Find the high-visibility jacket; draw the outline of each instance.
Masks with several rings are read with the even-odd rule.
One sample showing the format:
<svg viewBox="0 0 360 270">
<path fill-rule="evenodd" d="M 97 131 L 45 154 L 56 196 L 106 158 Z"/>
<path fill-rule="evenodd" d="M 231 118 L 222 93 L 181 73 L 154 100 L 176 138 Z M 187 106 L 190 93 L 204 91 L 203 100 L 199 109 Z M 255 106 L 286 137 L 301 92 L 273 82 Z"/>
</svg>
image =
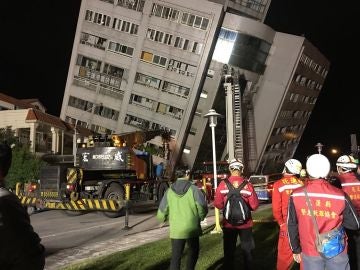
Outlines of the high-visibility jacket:
<svg viewBox="0 0 360 270">
<path fill-rule="evenodd" d="M 306 188 L 319 229 L 319 233 L 323 233 L 331 230 L 341 225 L 348 229 L 357 230 L 360 226 L 358 216 L 349 198 L 344 191 L 333 186 L 324 179 L 315 179 L 307 181 Z M 293 191 L 290 197 L 288 211 L 288 218 L 287 222 L 290 245 L 293 253 L 298 254 L 302 252 L 306 255 L 311 256 L 319 256 L 315 246 L 315 232 L 312 218 L 307 204 L 303 186 Z M 346 246 L 344 252 L 347 252 L 347 239 Z"/>
<path fill-rule="evenodd" d="M 284 174 L 284 177 L 276 181 L 273 186 L 272 201 L 272 209 L 274 218 L 280 226 L 286 223 L 287 217 L 288 207 L 288 203 L 290 195 L 294 189 L 301 187 L 303 184 L 301 180 L 290 174 Z"/>
<path fill-rule="evenodd" d="M 208 212 L 207 204 L 204 193 L 200 190 L 187 179 L 185 178 L 178 178 L 166 191 L 159 205 L 157 216 L 158 220 L 162 222 L 169 221 L 170 233 L 170 239 L 185 239 L 197 237 L 202 234 L 200 222 L 205 219 Z"/>
<path fill-rule="evenodd" d="M 256 210 L 259 205 L 259 201 L 256 193 L 252 184 L 248 182 L 240 192 L 245 201 L 247 202 L 251 210 Z M 225 205 L 227 199 L 227 195 L 229 191 L 225 182 L 222 180 L 216 190 L 214 201 L 214 206 L 219 209 L 223 209 Z M 249 228 L 253 226 L 253 220 L 249 219 L 245 224 L 237 226 L 232 225 L 227 222 L 224 218 L 222 222 L 223 223 L 223 227 L 227 228 L 231 228 L 240 229 Z M 241 177 L 237 176 L 230 176 L 228 179 L 231 184 L 236 188 L 242 184 L 245 179 Z"/>
<path fill-rule="evenodd" d="M 358 215 L 360 215 L 360 182 L 357 178 L 354 172 L 350 172 L 342 174 L 341 175 L 340 173 L 338 177 L 341 183 L 341 186 L 344 191 L 344 192 L 348 194 L 354 206 L 357 211 Z"/>
</svg>

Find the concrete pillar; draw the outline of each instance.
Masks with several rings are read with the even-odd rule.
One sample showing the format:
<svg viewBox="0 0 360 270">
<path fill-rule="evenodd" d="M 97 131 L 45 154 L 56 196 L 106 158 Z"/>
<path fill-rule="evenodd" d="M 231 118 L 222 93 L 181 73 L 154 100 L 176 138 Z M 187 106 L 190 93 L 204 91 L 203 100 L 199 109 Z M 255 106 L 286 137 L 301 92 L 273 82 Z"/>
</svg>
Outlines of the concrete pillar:
<svg viewBox="0 0 360 270">
<path fill-rule="evenodd" d="M 52 142 L 51 147 L 52 153 L 58 153 L 59 151 L 59 129 L 52 127 L 51 128 L 52 138 Z"/>
<path fill-rule="evenodd" d="M 34 153 L 35 153 L 36 149 L 36 132 L 38 125 L 37 123 L 31 123 L 30 126 L 30 138 L 29 136 L 30 142 L 30 151 Z"/>
</svg>

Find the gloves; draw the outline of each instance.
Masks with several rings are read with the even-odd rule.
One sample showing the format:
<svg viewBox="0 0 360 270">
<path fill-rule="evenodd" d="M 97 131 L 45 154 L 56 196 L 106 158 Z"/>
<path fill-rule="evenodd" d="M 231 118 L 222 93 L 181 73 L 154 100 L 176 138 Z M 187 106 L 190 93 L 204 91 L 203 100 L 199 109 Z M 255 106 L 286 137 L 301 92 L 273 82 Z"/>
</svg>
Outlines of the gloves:
<svg viewBox="0 0 360 270">
<path fill-rule="evenodd" d="M 300 253 L 298 254 L 293 254 L 293 257 L 296 262 L 299 263 L 301 262 L 301 254 Z"/>
</svg>

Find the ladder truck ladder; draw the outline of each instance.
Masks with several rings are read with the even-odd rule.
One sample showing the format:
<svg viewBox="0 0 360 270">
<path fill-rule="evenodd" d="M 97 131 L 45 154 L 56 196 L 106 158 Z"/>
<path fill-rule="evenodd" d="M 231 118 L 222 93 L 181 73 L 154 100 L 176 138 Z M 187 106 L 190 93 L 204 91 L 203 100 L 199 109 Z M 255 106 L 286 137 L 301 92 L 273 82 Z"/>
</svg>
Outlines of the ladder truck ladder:
<svg viewBox="0 0 360 270">
<path fill-rule="evenodd" d="M 234 152 L 235 158 L 239 159 L 244 160 L 244 150 L 243 133 L 242 112 L 242 99 L 239 85 L 237 76 L 234 76 L 233 85 L 233 110 L 234 132 Z"/>
</svg>

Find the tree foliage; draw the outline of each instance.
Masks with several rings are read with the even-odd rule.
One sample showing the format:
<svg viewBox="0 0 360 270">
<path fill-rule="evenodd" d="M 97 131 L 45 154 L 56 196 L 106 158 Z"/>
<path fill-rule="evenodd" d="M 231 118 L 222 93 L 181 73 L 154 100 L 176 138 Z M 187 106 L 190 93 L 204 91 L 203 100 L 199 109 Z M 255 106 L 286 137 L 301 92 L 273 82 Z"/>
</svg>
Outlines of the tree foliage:
<svg viewBox="0 0 360 270">
<path fill-rule="evenodd" d="M 12 162 L 11 167 L 6 178 L 6 185 L 10 188 L 14 188 L 17 182 L 24 183 L 36 179 L 38 179 L 40 170 L 44 162 L 34 154 L 30 152 L 30 144 L 22 144 L 19 142 L 19 138 L 14 135 L 14 131 L 12 131 L 10 127 L 5 128 L 0 128 L 0 141 L 9 144 L 12 148 Z"/>
</svg>

